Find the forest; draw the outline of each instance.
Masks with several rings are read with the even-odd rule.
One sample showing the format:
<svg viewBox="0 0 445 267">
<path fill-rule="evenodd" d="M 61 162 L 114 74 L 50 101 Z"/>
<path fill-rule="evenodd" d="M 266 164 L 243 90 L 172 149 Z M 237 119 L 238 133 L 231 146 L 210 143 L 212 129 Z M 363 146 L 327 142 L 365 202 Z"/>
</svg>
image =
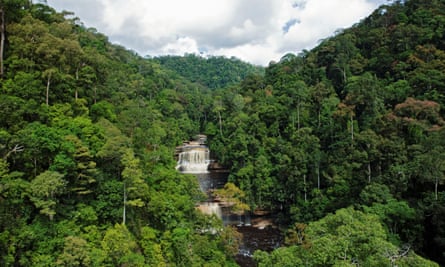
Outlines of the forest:
<svg viewBox="0 0 445 267">
<path fill-rule="evenodd" d="M 67 11 L 59 13 L 46 4 L 23 0 L 1 0 L 0 8 L 0 266 L 239 266 L 235 260 L 241 242 L 236 227 L 226 226 L 217 217 L 204 215 L 195 209 L 195 204 L 205 198 L 194 176 L 175 171 L 175 148 L 199 133 L 207 135 L 212 155 L 230 171 L 229 182 L 245 195 L 244 204 L 252 210 L 266 210 L 274 213 L 285 238 L 281 247 L 271 252 L 256 251 L 253 258 L 259 266 L 445 266 L 445 2 L 438 0 L 390 1 L 353 26 L 323 40 L 313 50 L 289 54 L 263 68 L 232 58 L 191 55 L 151 58 L 111 43 L 106 35 L 84 25 L 76 15 Z"/>
<path fill-rule="evenodd" d="M 244 62 L 234 57 L 228 59 L 222 56 L 210 56 L 206 59 L 200 55 L 190 54 L 186 54 L 183 56 L 161 56 L 154 58 L 162 66 L 179 74 L 186 79 L 193 82 L 201 84 L 210 89 L 223 88 L 240 83 L 243 80 L 249 75 L 257 75 L 264 76 L 264 68 L 259 66 L 254 66 Z"/>
</svg>

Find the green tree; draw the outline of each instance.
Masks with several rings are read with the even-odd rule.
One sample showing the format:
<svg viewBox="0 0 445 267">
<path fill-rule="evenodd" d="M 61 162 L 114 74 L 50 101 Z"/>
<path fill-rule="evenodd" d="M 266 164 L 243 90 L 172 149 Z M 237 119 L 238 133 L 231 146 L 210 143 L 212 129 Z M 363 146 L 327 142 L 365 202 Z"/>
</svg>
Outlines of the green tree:
<svg viewBox="0 0 445 267">
<path fill-rule="evenodd" d="M 147 195 L 149 191 L 148 185 L 144 182 L 142 170 L 141 170 L 139 165 L 140 163 L 139 159 L 134 156 L 134 152 L 130 149 L 127 149 L 124 154 L 121 161 L 124 168 L 122 172 L 123 186 L 124 184 L 123 193 L 123 220 L 122 224 L 125 225 L 126 221 L 126 206 L 140 207 L 144 206 L 147 199 Z"/>
<path fill-rule="evenodd" d="M 250 210 L 249 206 L 243 202 L 246 194 L 232 183 L 229 182 L 224 185 L 224 188 L 215 190 L 213 193 L 214 197 L 215 197 L 230 206 L 233 212 L 242 214 L 246 211 Z"/>
<path fill-rule="evenodd" d="M 77 237 L 73 236 L 69 236 L 65 238 L 65 243 L 63 253 L 59 256 L 57 261 L 57 265 L 62 266 L 68 266 L 72 267 L 83 266 L 91 266 L 91 262 L 88 244 L 84 239 Z"/>
<path fill-rule="evenodd" d="M 315 109 L 317 120 L 317 124 L 312 123 L 312 125 L 316 125 L 319 129 L 322 125 L 322 112 L 328 97 L 334 94 L 334 91 L 332 87 L 330 87 L 323 82 L 319 82 L 314 86 L 310 88 L 309 89 L 311 98 L 311 102 L 315 105 Z"/>
<path fill-rule="evenodd" d="M 151 266 L 157 266 L 162 267 L 167 266 L 167 264 L 162 253 L 162 249 L 157 236 L 158 232 L 154 229 L 146 226 L 141 228 L 141 235 L 139 240 L 140 246 L 146 258 L 147 264 Z"/>
<path fill-rule="evenodd" d="M 121 171 L 120 167 L 121 163 L 121 159 L 124 154 L 126 150 L 130 145 L 131 141 L 129 137 L 123 134 L 116 125 L 105 119 L 100 119 L 96 124 L 105 134 L 105 141 L 103 146 L 98 150 L 96 155 L 98 159 L 97 162 L 100 167 L 108 173 L 118 177 Z"/>
<path fill-rule="evenodd" d="M 420 151 L 416 151 L 416 154 L 413 160 L 411 165 L 414 170 L 413 178 L 419 178 L 418 183 L 422 184 L 429 183 L 435 185 L 433 190 L 435 198 L 438 201 L 439 186 L 443 184 L 445 180 L 445 155 L 443 151 L 444 146 L 443 145 L 442 135 L 443 131 L 440 132 L 434 132 L 429 135 L 424 141 L 424 145 Z"/>
<path fill-rule="evenodd" d="M 126 226 L 121 224 L 117 224 L 112 227 L 109 227 L 106 231 L 102 241 L 101 240 L 102 247 L 105 252 L 109 258 L 109 263 L 115 266 L 130 264 L 135 259 L 131 257 L 137 252 L 138 246 L 134 239 L 133 235 L 131 233 L 126 227 Z M 144 266 L 137 264 L 133 266 Z"/>
<path fill-rule="evenodd" d="M 398 248 L 387 241 L 387 237 L 384 229 L 376 216 L 357 211 L 352 208 L 343 209 L 337 210 L 335 214 L 330 214 L 316 222 L 312 222 L 303 230 L 307 241 L 306 245 L 299 246 L 293 245 L 289 247 L 279 249 L 268 255 L 264 252 L 256 252 L 254 257 L 258 262 L 260 266 L 296 266 L 291 264 L 292 261 L 305 265 L 316 266 L 353 266 L 357 264 L 368 266 L 410 266 L 420 264 L 423 266 L 438 266 L 437 264 L 422 258 L 414 253 L 409 247 Z"/>
<path fill-rule="evenodd" d="M 219 133 L 221 136 L 221 137 L 223 136 L 222 119 L 222 113 L 225 109 L 223 105 L 221 97 L 218 97 L 214 99 L 213 108 L 213 113 L 214 111 L 217 115 L 219 128 Z"/>
<path fill-rule="evenodd" d="M 366 213 L 377 215 L 386 227 L 389 240 L 398 245 L 402 239 L 410 242 L 415 242 L 414 240 L 416 235 L 413 232 L 415 231 L 416 215 L 416 210 L 410 206 L 406 201 L 395 199 L 386 185 L 374 183 L 367 185 L 360 194 L 361 201 L 363 204 L 362 208 Z"/>
<path fill-rule="evenodd" d="M 48 169 L 60 147 L 62 136 L 59 130 L 48 126 L 39 122 L 32 122 L 17 132 L 13 138 L 14 142 L 20 144 L 26 148 L 22 153 L 13 155 L 18 161 L 15 166 L 20 166 L 23 172 L 25 172 L 28 177 L 34 177 Z"/>
<path fill-rule="evenodd" d="M 90 152 L 88 147 L 84 145 L 78 137 L 73 135 L 67 135 L 64 139 L 65 142 L 61 144 L 61 153 L 55 156 L 54 161 L 50 168 L 53 170 L 64 173 L 66 178 L 70 182 L 69 187 L 71 191 L 81 195 L 92 193 L 92 184 L 96 182 L 95 176 L 97 175 L 96 163 L 93 161 L 93 157 Z"/>
<path fill-rule="evenodd" d="M 30 198 L 33 203 L 40 211 L 40 213 L 48 216 L 51 221 L 56 213 L 56 207 L 58 200 L 57 196 L 64 192 L 66 186 L 66 182 L 63 178 L 64 176 L 58 172 L 50 171 L 45 171 L 39 175 L 30 182 L 30 186 L 29 190 Z"/>
<path fill-rule="evenodd" d="M 345 103 L 350 106 L 355 106 L 355 113 L 359 121 L 361 126 L 365 129 L 370 128 L 381 115 L 383 108 L 383 102 L 379 94 L 380 91 L 378 79 L 370 73 L 365 73 L 360 76 L 356 77 L 356 76 L 349 78 L 345 88 L 347 94 L 345 99 Z"/>
<path fill-rule="evenodd" d="M 286 267 L 303 266 L 309 264 L 303 261 L 300 257 L 298 251 L 298 247 L 291 247 L 287 248 L 281 247 L 269 253 L 259 250 L 255 251 L 253 258 L 257 263 L 259 267 Z"/>
</svg>

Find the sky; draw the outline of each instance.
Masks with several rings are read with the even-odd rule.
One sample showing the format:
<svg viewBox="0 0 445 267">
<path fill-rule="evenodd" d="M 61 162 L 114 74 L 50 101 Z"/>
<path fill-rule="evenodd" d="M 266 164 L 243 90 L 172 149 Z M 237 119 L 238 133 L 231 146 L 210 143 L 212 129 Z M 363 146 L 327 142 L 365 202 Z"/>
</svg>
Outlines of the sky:
<svg viewBox="0 0 445 267">
<path fill-rule="evenodd" d="M 305 49 L 309 50 L 317 45 L 320 40 L 333 36 L 336 31 L 349 27 L 363 19 L 382 4 L 386 4 L 389 0 L 47 0 L 47 4 L 59 11 L 72 11 L 87 28 L 91 27 L 108 36 L 110 41 L 137 52 L 139 55 L 153 57 L 161 55 L 182 55 L 189 53 L 218 56 L 235 57 L 252 64 L 265 66 L 272 61 L 277 61 L 288 52 L 296 54 Z"/>
</svg>

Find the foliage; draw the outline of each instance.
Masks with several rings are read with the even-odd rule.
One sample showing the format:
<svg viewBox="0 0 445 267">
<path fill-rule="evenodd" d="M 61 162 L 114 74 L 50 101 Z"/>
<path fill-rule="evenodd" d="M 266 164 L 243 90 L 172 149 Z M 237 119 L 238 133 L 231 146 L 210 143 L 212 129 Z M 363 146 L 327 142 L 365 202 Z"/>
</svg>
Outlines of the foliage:
<svg viewBox="0 0 445 267">
<path fill-rule="evenodd" d="M 205 57 L 193 54 L 186 54 L 183 56 L 163 56 L 155 58 L 160 64 L 168 69 L 172 70 L 191 81 L 202 84 L 211 89 L 223 88 L 240 82 L 250 75 L 255 74 L 262 74 L 263 70 L 260 66 L 253 66 L 236 58 L 227 58 L 220 56 L 215 56 Z"/>
<path fill-rule="evenodd" d="M 337 210 L 335 214 L 330 214 L 320 220 L 310 223 L 307 227 L 303 229 L 305 238 L 303 243 L 281 248 L 269 254 L 265 252 L 257 251 L 253 257 L 259 262 L 258 266 L 297 266 L 301 265 L 312 266 L 353 266 L 357 265 L 370 266 L 438 266 L 437 264 L 422 258 L 411 251 L 410 247 L 406 247 L 398 248 L 388 241 L 383 227 L 376 216 L 366 214 L 351 208 Z"/>
<path fill-rule="evenodd" d="M 417 0 L 397 1 L 381 6 L 368 17 L 348 29 L 340 30 L 332 37 L 323 40 L 312 51 L 304 51 L 297 55 L 287 54 L 278 62 L 271 62 L 265 71 L 265 77 L 250 76 L 237 86 L 215 92 L 215 118 L 208 128 L 210 147 L 222 164 L 231 168 L 229 180 L 246 193 L 246 201 L 252 209 L 276 211 L 284 225 L 304 225 L 322 218 L 327 214 L 352 205 L 370 214 L 378 215 L 388 237 L 395 245 L 408 244 L 421 254 L 443 263 L 443 225 L 428 216 L 432 202 L 440 203 L 443 190 L 443 158 L 444 114 L 443 68 L 445 47 L 443 41 L 444 3 L 440 1 L 423 2 Z M 298 242 L 298 231 L 291 236 L 288 242 Z"/>
<path fill-rule="evenodd" d="M 216 189 L 213 193 L 213 196 L 224 203 L 229 206 L 234 213 L 239 213 L 241 214 L 251 209 L 249 207 L 247 204 L 243 203 L 243 201 L 245 197 L 245 193 L 234 185 L 234 184 L 229 182 L 224 185 L 224 188 L 220 189 Z"/>
<path fill-rule="evenodd" d="M 120 46 L 111 44 L 105 36 L 92 28 L 87 28 L 71 12 L 58 13 L 45 3 L 13 0 L 0 2 L 0 8 L 5 12 L 7 37 L 3 63 L 5 71 L 0 79 L 0 226 L 0 266 L 161 266 L 205 264 L 216 266 L 233 265 L 232 233 L 226 229 L 218 236 L 199 231 L 204 221 L 194 208 L 195 202 L 202 198 L 196 179 L 175 172 L 173 154 L 175 146 L 204 129 L 211 117 L 212 103 L 209 88 L 193 82 L 161 66 L 157 60 L 144 58 Z M 220 58 L 216 64 L 229 66 L 242 74 L 256 68 L 237 60 Z M 230 82 L 240 81 L 239 77 Z"/>
<path fill-rule="evenodd" d="M 265 210 L 275 213 L 287 232 L 285 246 L 270 253 L 258 252 L 254 255 L 260 266 L 330 265 L 399 266 L 435 266 L 420 255 L 444 264 L 445 234 L 444 214 L 445 88 L 445 27 L 445 7 L 443 1 L 391 1 L 349 29 L 341 30 L 310 51 L 287 55 L 263 69 L 231 58 L 190 55 L 144 58 L 120 46 L 111 44 L 106 36 L 83 24 L 69 12 L 59 13 L 44 3 L 16 0 L 0 2 L 0 8 L 5 12 L 6 40 L 3 58 L 4 72 L 0 79 L 0 266 L 120 266 L 233 266 L 241 237 L 233 229 L 225 227 L 214 218 L 199 214 L 194 206 L 203 196 L 194 176 L 177 174 L 174 159 L 174 148 L 198 133 L 206 133 L 213 156 L 230 170 L 229 183 L 216 194 L 234 205 L 235 210 Z"/>
</svg>

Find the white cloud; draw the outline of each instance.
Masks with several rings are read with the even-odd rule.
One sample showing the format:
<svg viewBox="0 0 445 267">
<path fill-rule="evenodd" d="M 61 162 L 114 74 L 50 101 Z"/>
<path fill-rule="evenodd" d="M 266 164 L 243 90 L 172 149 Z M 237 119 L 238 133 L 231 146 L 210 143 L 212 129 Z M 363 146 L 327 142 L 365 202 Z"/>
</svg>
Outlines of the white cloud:
<svg viewBox="0 0 445 267">
<path fill-rule="evenodd" d="M 299 22 L 289 29 L 288 33 L 285 34 L 281 42 L 280 50 L 290 50 L 295 43 L 298 49 L 307 49 L 312 47 L 321 39 L 326 38 L 333 34 L 338 29 L 349 27 L 370 13 L 376 6 L 364 0 L 345 1 L 343 0 L 332 0 L 328 1 L 320 0 L 305 1 L 304 9 L 298 10 L 297 18 Z"/>
<path fill-rule="evenodd" d="M 261 65 L 262 64 L 266 64 L 273 60 L 279 59 L 284 54 L 277 52 L 271 47 L 267 45 L 261 44 L 256 44 L 258 45 L 248 43 L 243 45 L 230 48 L 223 48 L 215 50 L 214 54 L 220 55 L 233 56 L 255 64 Z"/>
<path fill-rule="evenodd" d="M 198 45 L 197 44 L 196 40 L 193 39 L 189 37 L 178 37 L 176 41 L 177 42 L 174 42 L 168 43 L 161 48 L 161 54 L 167 55 L 170 54 L 177 54 L 182 55 L 186 53 L 199 53 Z"/>
<path fill-rule="evenodd" d="M 265 65 L 272 60 L 277 60 L 287 52 L 297 53 L 304 49 L 310 49 L 316 45 L 317 41 L 333 34 L 337 29 L 351 26 L 387 0 L 242 0 L 191 0 L 187 1 L 171 0 L 47 0 L 48 4 L 59 10 L 71 10 L 89 27 L 93 27 L 109 36 L 110 40 L 118 43 L 143 55 L 177 54 L 206 52 L 213 55 L 235 56 L 252 63 Z"/>
</svg>

